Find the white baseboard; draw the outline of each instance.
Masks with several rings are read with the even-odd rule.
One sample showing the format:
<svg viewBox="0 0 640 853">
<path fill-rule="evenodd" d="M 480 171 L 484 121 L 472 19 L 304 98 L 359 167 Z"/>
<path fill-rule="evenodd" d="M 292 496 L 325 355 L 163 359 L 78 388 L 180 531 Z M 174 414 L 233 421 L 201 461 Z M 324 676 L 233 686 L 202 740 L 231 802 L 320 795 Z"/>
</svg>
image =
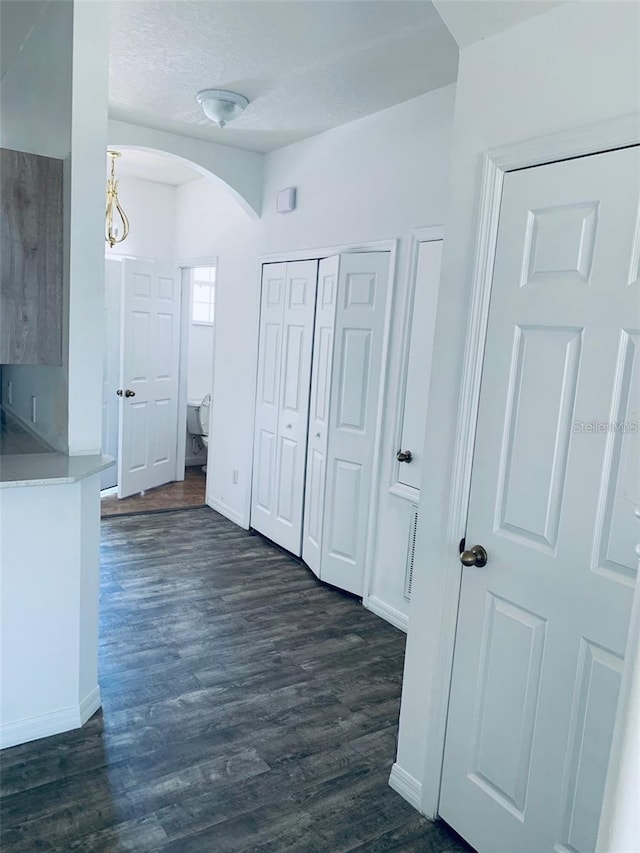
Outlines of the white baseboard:
<svg viewBox="0 0 640 853">
<path fill-rule="evenodd" d="M 420 812 L 421 804 L 422 786 L 420 782 L 404 770 L 395 762 L 392 767 L 388 785 L 399 794 L 411 805 Z"/>
<path fill-rule="evenodd" d="M 406 633 L 408 630 L 408 616 L 376 597 L 369 595 L 365 606 L 374 613 L 389 622 L 396 627 Z"/>
<path fill-rule="evenodd" d="M 200 455 L 202 456 L 187 456 L 185 460 L 185 467 L 192 467 L 199 466 L 201 467 L 206 464 L 207 458 L 205 454 Z"/>
<path fill-rule="evenodd" d="M 239 526 L 246 530 L 249 528 L 248 522 L 243 515 L 225 504 L 213 498 L 207 497 L 206 501 L 207 505 Z"/>
<path fill-rule="evenodd" d="M 83 725 L 101 706 L 101 700 L 99 686 L 96 686 L 81 702 L 79 707 L 80 725 Z"/>
<path fill-rule="evenodd" d="M 101 704 L 99 688 L 95 687 L 78 705 L 71 706 L 47 713 L 0 725 L 0 749 L 3 749 L 79 728 L 98 710 Z"/>
</svg>

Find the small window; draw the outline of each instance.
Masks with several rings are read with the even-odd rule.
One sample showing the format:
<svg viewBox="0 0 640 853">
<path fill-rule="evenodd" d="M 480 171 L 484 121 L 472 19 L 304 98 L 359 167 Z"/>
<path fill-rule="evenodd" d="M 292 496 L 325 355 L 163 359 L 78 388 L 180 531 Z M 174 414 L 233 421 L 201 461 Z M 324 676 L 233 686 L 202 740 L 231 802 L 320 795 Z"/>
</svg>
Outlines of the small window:
<svg viewBox="0 0 640 853">
<path fill-rule="evenodd" d="M 192 269 L 192 324 L 213 325 L 214 319 L 215 293 L 216 267 L 198 267 Z"/>
</svg>

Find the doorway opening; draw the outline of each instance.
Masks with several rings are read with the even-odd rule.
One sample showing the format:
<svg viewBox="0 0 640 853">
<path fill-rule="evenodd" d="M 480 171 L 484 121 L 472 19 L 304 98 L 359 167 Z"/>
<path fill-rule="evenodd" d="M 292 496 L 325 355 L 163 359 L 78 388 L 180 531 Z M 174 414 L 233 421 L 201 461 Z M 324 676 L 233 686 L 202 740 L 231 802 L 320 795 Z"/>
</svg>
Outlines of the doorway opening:
<svg viewBox="0 0 640 853">
<path fill-rule="evenodd" d="M 213 393 L 213 358 L 217 257 L 211 252 L 214 230 L 203 227 L 210 193 L 221 180 L 188 160 L 163 152 L 117 146 L 122 153 L 119 163 L 119 197 L 132 226 L 126 241 L 106 249 L 105 280 L 105 355 L 103 377 L 103 452 L 116 460 L 101 478 L 103 515 L 205 504 L 209 422 Z"/>
</svg>

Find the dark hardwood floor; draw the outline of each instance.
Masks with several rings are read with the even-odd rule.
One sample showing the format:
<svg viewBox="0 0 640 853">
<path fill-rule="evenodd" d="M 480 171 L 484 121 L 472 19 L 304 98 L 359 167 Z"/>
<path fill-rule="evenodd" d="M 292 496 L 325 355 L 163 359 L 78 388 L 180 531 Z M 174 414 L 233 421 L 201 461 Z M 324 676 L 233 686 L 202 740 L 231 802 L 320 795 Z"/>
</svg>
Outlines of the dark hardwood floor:
<svg viewBox="0 0 640 853">
<path fill-rule="evenodd" d="M 207 509 L 109 519 L 103 522 L 101 605 L 100 681 L 103 707 L 82 729 L 9 749 L 2 754 L 2 853 L 160 851 L 164 853 L 216 853 L 225 851 L 333 853 L 340 851 L 419 851 L 425 853 L 469 850 L 445 825 L 424 820 L 386 784 L 394 754 L 405 635 L 365 610 L 356 600 L 316 581 L 307 569 L 256 536 L 252 536 Z"/>
<path fill-rule="evenodd" d="M 185 479 L 181 481 L 175 481 L 149 490 L 144 494 L 137 494 L 120 500 L 115 494 L 102 495 L 101 500 L 101 514 L 103 518 L 116 515 L 140 513 L 197 507 L 205 506 L 206 476 L 200 466 L 190 466 L 185 469 Z"/>
</svg>

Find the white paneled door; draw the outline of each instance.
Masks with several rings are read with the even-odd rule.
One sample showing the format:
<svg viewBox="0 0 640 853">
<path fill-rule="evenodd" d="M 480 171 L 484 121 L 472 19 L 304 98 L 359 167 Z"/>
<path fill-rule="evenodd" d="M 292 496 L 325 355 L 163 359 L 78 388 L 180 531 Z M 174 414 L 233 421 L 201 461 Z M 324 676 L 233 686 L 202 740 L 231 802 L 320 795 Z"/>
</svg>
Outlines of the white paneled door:
<svg viewBox="0 0 640 853">
<path fill-rule="evenodd" d="M 416 272 L 411 317 L 409 354 L 408 359 L 400 449 L 412 452 L 410 463 L 398 463 L 397 481 L 419 491 L 421 481 L 423 448 L 427 417 L 427 404 L 431 366 L 443 239 L 422 241 L 417 246 Z"/>
<path fill-rule="evenodd" d="M 640 406 L 639 148 L 631 148 L 509 173 L 504 183 L 473 467 L 466 545 L 483 545 L 489 557 L 485 567 L 466 566 L 463 573 L 439 813 L 481 853 L 587 853 L 594 850 L 615 715 L 636 569 L 634 546 L 639 536 L 631 506 L 623 499 L 625 445 L 637 424 L 631 416 Z"/>
<path fill-rule="evenodd" d="M 373 473 L 376 457 L 378 410 L 382 393 L 383 351 L 389 276 L 389 252 L 367 252 L 341 255 L 339 261 L 336 313 L 331 371 L 331 396 L 329 420 L 320 579 L 357 595 L 363 595 L 367 538 L 369 527 Z"/>
<path fill-rule="evenodd" d="M 297 556 L 301 556 L 306 448 L 308 423 L 311 363 L 318 261 L 312 260 L 264 265 L 263 270 L 254 452 L 251 522 L 253 527 Z"/>
<path fill-rule="evenodd" d="M 179 373 L 180 293 L 180 275 L 178 270 L 154 263 L 128 260 L 124 262 L 122 282 L 122 312 L 120 406 L 118 462 L 118 497 L 124 497 L 175 480 L 178 430 L 177 404 Z"/>
<path fill-rule="evenodd" d="M 304 561 L 319 578 L 321 570 L 321 554 L 324 511 L 327 452 L 329 440 L 329 425 L 335 322 L 340 256 L 322 259 L 319 264 L 313 354 L 305 494 L 302 556 Z"/>
<path fill-rule="evenodd" d="M 112 466 L 101 473 L 101 489 L 108 489 L 117 485 L 118 430 L 119 412 L 119 399 L 116 394 L 120 379 L 120 361 L 121 295 L 122 265 L 121 261 L 106 259 L 105 264 L 104 327 L 105 334 L 103 358 L 102 432 L 103 453 L 112 457 L 116 460 Z"/>
</svg>

